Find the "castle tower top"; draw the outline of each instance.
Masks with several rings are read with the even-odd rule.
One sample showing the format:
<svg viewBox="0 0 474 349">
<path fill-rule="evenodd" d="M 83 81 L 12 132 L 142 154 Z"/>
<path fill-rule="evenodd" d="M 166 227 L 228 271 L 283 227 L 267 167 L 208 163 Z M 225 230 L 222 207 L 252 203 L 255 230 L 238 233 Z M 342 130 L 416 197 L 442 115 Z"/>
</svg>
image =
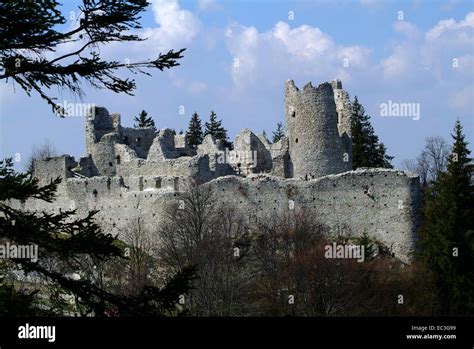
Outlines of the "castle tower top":
<svg viewBox="0 0 474 349">
<path fill-rule="evenodd" d="M 331 81 L 331 85 L 333 89 L 333 90 L 337 90 L 342 89 L 342 82 L 338 79 Z"/>
<path fill-rule="evenodd" d="M 290 176 L 295 177 L 315 177 L 344 172 L 351 169 L 338 131 L 338 116 L 334 96 L 334 92 L 332 84 L 325 82 L 314 88 L 311 82 L 307 83 L 300 92 L 292 80 L 287 80 L 285 87 L 285 107 L 287 135 L 289 140 L 290 156 Z M 335 87 L 343 85 L 336 82 Z"/>
</svg>

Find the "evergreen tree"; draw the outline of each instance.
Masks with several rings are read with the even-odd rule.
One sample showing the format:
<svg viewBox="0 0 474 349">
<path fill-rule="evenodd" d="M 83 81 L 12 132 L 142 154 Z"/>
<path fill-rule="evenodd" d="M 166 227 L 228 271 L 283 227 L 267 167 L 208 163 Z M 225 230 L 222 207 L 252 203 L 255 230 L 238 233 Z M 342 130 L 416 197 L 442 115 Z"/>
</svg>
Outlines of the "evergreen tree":
<svg viewBox="0 0 474 349">
<path fill-rule="evenodd" d="M 95 88 L 132 95 L 137 86 L 133 79 L 116 75 L 121 70 L 127 70 L 132 73 L 150 75 L 147 69 L 157 69 L 161 71 L 179 65 L 178 60 L 182 58 L 183 49 L 177 51 L 171 50 L 152 59 L 146 59 L 135 62 L 125 62 L 121 60 L 104 60 L 97 48 L 112 42 L 134 42 L 146 40 L 132 33 L 141 27 L 139 20 L 150 3 L 145 1 L 98 1 L 82 0 L 74 13 L 81 13 L 76 26 L 69 30 L 61 32 L 57 28 L 63 28 L 67 20 L 60 10 L 60 2 L 53 0 L 49 1 L 1 1 L 0 6 L 0 62 L 4 69 L 0 74 L 0 80 L 6 81 L 12 80 L 29 95 L 34 92 L 47 102 L 58 115 L 63 116 L 67 114 L 65 108 L 56 102 L 58 98 L 50 95 L 56 86 L 62 90 L 67 90 L 77 97 L 84 97 L 81 81 L 86 82 Z M 81 47 L 50 56 L 48 52 L 60 52 L 59 48 L 70 42 L 81 43 Z"/>
<path fill-rule="evenodd" d="M 468 144 L 463 133 L 461 124 L 458 119 L 455 125 L 453 137 L 454 141 L 446 172 L 440 175 L 437 181 L 432 186 L 427 188 L 423 210 L 423 222 L 420 231 L 420 248 L 419 255 L 425 263 L 437 287 L 441 314 L 448 315 L 474 315 L 474 271 L 472 267 L 474 263 L 474 194 L 471 176 L 473 168 L 469 156 Z"/>
<path fill-rule="evenodd" d="M 200 144 L 202 143 L 203 139 L 203 133 L 202 128 L 201 121 L 197 112 L 194 112 L 190 120 L 188 130 L 186 134 L 188 138 L 188 143 L 190 147 L 195 148 Z"/>
<path fill-rule="evenodd" d="M 136 123 L 134 125 L 135 128 L 144 128 L 151 127 L 156 131 L 155 121 L 151 118 L 153 117 L 148 117 L 148 113 L 144 110 L 142 110 L 138 116 L 138 117 L 133 118 Z"/>
<path fill-rule="evenodd" d="M 227 131 L 226 129 L 222 127 L 222 121 L 217 119 L 217 116 L 214 111 L 211 111 L 210 119 L 209 122 L 206 122 L 205 125 L 204 137 L 208 135 L 209 134 L 213 136 L 216 140 L 221 140 L 225 147 L 232 149 L 232 143 L 228 141 Z"/>
<path fill-rule="evenodd" d="M 273 132 L 273 138 L 272 142 L 275 143 L 277 142 L 285 136 L 285 133 L 283 125 L 281 122 L 278 122 L 276 131 Z"/>
<path fill-rule="evenodd" d="M 378 136 L 375 133 L 370 121 L 370 117 L 366 114 L 363 106 L 359 102 L 357 96 L 355 96 L 352 106 L 351 126 L 352 142 L 353 169 L 357 169 L 359 167 L 371 167 L 394 168 L 389 162 L 394 158 L 386 154 L 386 148 L 384 144 L 379 142 Z"/>
<path fill-rule="evenodd" d="M 9 200 L 17 200 L 21 202 L 31 199 L 53 202 L 56 194 L 57 186 L 61 181 L 61 177 L 53 180 L 47 185 L 40 187 L 37 179 L 32 177 L 30 173 L 17 173 L 12 169 L 13 163 L 11 158 L 0 162 L 0 242 L 16 246 L 37 246 L 37 261 L 16 256 L 0 261 L 0 315 L 69 315 L 71 305 L 63 300 L 66 295 L 73 295 L 76 302 L 75 309 L 83 315 L 108 316 L 112 313 L 121 316 L 161 315 L 173 313 L 179 296 L 189 291 L 189 282 L 194 276 L 194 268 L 185 268 L 174 276 L 162 289 L 147 285 L 136 295 L 122 295 L 108 290 L 84 276 L 78 279 L 67 275 L 84 270 L 84 266 L 118 258 L 124 258 L 124 253 L 117 239 L 108 233 L 103 233 L 93 219 L 97 211 L 91 211 L 85 218 L 74 218 L 75 210 L 61 211 L 57 214 L 46 212 L 26 212 L 12 207 Z M 14 286 L 20 283 L 7 276 L 21 272 L 28 276 L 41 280 L 39 289 L 27 291 L 18 291 Z M 28 284 L 28 279 L 24 279 L 22 289 L 27 290 L 34 288 L 35 284 Z"/>
</svg>

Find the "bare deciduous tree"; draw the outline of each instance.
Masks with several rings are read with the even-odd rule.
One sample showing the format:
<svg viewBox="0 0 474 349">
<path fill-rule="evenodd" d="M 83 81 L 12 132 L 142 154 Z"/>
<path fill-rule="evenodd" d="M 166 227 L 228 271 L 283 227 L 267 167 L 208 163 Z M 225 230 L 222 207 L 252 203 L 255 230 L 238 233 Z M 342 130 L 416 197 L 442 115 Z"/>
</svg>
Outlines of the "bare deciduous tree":
<svg viewBox="0 0 474 349">
<path fill-rule="evenodd" d="M 449 153 L 449 147 L 446 141 L 441 137 L 427 137 L 424 150 L 422 152 L 418 161 L 426 173 L 426 180 L 429 184 L 429 182 L 436 181 L 441 173 L 445 172 L 447 164 Z"/>
<path fill-rule="evenodd" d="M 425 306 L 430 302 L 428 289 L 425 284 L 414 287 L 413 275 L 405 272 L 405 268 L 400 268 L 400 262 L 384 254 L 360 263 L 355 259 L 347 258 L 326 258 L 324 249 L 335 241 L 339 244 L 348 243 L 347 237 L 342 236 L 329 238 L 327 228 L 321 225 L 311 212 L 303 210 L 278 216 L 259 227 L 260 236 L 255 250 L 258 275 L 255 289 L 257 304 L 255 315 L 276 316 L 345 316 L 387 314 L 399 315 L 412 313 L 417 305 L 412 303 L 408 306 L 400 307 L 397 303 L 397 295 L 403 294 L 412 299 L 420 289 L 426 293 L 416 301 Z"/>
<path fill-rule="evenodd" d="M 150 232 L 144 228 L 141 217 L 138 217 L 135 223 L 131 225 L 124 241 L 128 245 L 125 249 L 126 255 L 129 258 L 126 269 L 129 292 L 133 294 L 138 292 L 145 286 L 153 283 L 151 276 L 155 262 L 153 256 L 156 246 Z"/>
<path fill-rule="evenodd" d="M 400 165 L 401 169 L 412 172 L 418 174 L 419 174 L 419 170 L 418 163 L 416 159 L 405 159 L 401 161 Z"/>
<path fill-rule="evenodd" d="M 402 168 L 419 174 L 422 185 L 427 185 L 438 180 L 439 175 L 445 171 L 449 154 L 449 147 L 446 141 L 441 137 L 437 136 L 435 137 L 428 137 L 425 141 L 425 147 L 419 156 L 414 160 L 403 160 L 401 164 Z"/>
<path fill-rule="evenodd" d="M 329 237 L 329 230 L 319 222 L 313 211 L 303 210 L 294 210 L 287 213 L 273 215 L 267 220 L 251 224 L 235 207 L 217 204 L 216 196 L 202 186 L 192 186 L 175 204 L 170 206 L 159 232 L 160 244 L 158 256 L 160 265 L 168 274 L 188 265 L 196 265 L 198 279 L 193 282 L 193 288 L 185 297 L 185 306 L 193 316 L 347 316 L 426 314 L 430 300 L 429 288 L 414 277 L 410 267 L 402 268 L 400 262 L 387 254 L 379 254 L 360 263 L 355 258 L 326 258 L 325 249 L 335 241 L 339 244 L 363 244 L 361 239 L 355 242 L 344 236 Z M 400 308 L 396 297 L 401 294 L 406 295 L 407 305 Z M 423 296 L 416 295 L 419 290 L 423 290 Z"/>
<path fill-rule="evenodd" d="M 246 315 L 248 304 L 246 297 L 252 281 L 252 274 L 246 269 L 251 265 L 246 262 L 248 251 L 247 227 L 244 221 L 233 207 L 217 206 L 215 197 L 209 190 L 197 185 L 191 185 L 185 194 L 181 196 L 181 201 L 170 207 L 167 211 L 164 223 L 159 232 L 160 239 L 159 258 L 162 264 L 168 271 L 172 272 L 190 264 L 197 267 L 197 278 L 193 283 L 193 287 L 188 296 L 185 305 L 192 315 L 201 316 L 233 316 Z"/>
<path fill-rule="evenodd" d="M 27 161 L 25 166 L 25 170 L 33 172 L 34 170 L 34 162 L 38 160 L 43 160 L 57 155 L 57 151 L 49 139 L 44 139 L 43 143 L 36 145 L 32 147 L 31 153 Z"/>
</svg>

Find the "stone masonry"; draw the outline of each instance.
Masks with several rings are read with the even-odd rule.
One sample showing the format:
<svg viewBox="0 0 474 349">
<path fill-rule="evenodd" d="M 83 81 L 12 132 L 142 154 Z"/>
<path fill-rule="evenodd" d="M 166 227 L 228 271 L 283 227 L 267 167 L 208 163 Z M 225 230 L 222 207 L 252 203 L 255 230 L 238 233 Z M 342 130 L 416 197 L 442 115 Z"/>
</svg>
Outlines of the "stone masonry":
<svg viewBox="0 0 474 349">
<path fill-rule="evenodd" d="M 357 236 L 365 233 L 385 244 L 402 261 L 409 262 L 416 238 L 420 193 L 418 177 L 411 173 L 386 169 L 358 169 L 352 172 L 350 132 L 350 103 L 349 96 L 339 80 L 313 87 L 310 82 L 300 91 L 290 79 L 285 86 L 285 110 L 287 135 L 273 145 L 262 135 L 256 135 L 246 128 L 238 134 L 231 152 L 209 135 L 195 150 L 189 146 L 185 135 L 174 135 L 170 129 L 163 129 L 158 132 L 150 128 L 126 128 L 121 126 L 120 114 L 110 114 L 104 107 L 95 107 L 86 118 L 86 139 L 87 155 L 77 160 L 67 155 L 35 162 L 35 175 L 43 185 L 58 176 L 64 178 L 58 189 L 58 199 L 51 204 L 36 200 L 16 204 L 25 210 L 57 212 L 61 210 L 76 209 L 79 217 L 93 210 L 100 210 L 95 219 L 104 230 L 121 235 L 138 217 L 150 231 L 156 231 L 162 219 L 162 214 L 167 206 L 177 204 L 190 181 L 197 181 L 215 192 L 219 204 L 232 206 L 240 210 L 249 221 L 266 219 L 289 210 L 304 208 L 329 228 L 332 234 L 348 233 Z"/>
</svg>

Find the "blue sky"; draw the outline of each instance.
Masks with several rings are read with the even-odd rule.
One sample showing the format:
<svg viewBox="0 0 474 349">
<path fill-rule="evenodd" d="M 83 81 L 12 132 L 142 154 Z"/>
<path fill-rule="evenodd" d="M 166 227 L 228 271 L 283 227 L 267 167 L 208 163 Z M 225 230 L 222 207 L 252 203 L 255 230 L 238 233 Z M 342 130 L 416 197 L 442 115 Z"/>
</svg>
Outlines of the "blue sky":
<svg viewBox="0 0 474 349">
<path fill-rule="evenodd" d="M 82 102 L 68 94 L 51 91 L 61 101 L 91 103 L 104 106 L 111 112 L 121 112 L 123 126 L 131 126 L 134 118 L 143 108 L 154 118 L 158 128 L 186 129 L 191 114 L 196 110 L 204 123 L 213 109 L 222 120 L 232 139 L 243 127 L 270 135 L 278 121 L 284 121 L 283 82 L 293 78 L 299 87 L 312 80 L 314 86 L 339 77 L 352 99 L 356 94 L 372 119 L 373 126 L 397 165 L 404 159 L 417 157 L 427 136 L 440 136 L 448 138 L 456 119 L 460 117 L 473 150 L 474 88 L 474 1 L 434 1 L 430 0 L 386 1 L 363 0 L 359 1 L 225 1 L 203 0 L 196 1 L 154 0 L 141 20 L 143 27 L 139 34 L 148 38 L 146 42 L 109 45 L 100 49 L 104 57 L 120 61 L 151 58 L 169 49 L 187 48 L 181 66 L 165 72 L 153 72 L 153 77 L 135 76 L 138 87 L 134 97 L 119 95 L 107 91 L 85 88 L 86 96 Z M 25 160 L 34 145 L 48 138 L 58 151 L 78 157 L 85 154 L 84 121 L 79 115 L 58 119 L 37 95 L 27 96 L 17 85 L 1 82 L 0 87 L 0 158 L 20 153 Z M 380 105 L 389 101 L 403 103 L 419 103 L 421 112 L 419 121 L 409 117 L 380 117 Z M 69 19 L 78 2 L 70 1 L 62 8 Z M 69 21 L 64 27 L 74 27 L 74 21 Z M 184 107 L 185 115 L 179 115 L 180 107 Z M 71 48 L 63 47 L 58 54 Z"/>
</svg>

